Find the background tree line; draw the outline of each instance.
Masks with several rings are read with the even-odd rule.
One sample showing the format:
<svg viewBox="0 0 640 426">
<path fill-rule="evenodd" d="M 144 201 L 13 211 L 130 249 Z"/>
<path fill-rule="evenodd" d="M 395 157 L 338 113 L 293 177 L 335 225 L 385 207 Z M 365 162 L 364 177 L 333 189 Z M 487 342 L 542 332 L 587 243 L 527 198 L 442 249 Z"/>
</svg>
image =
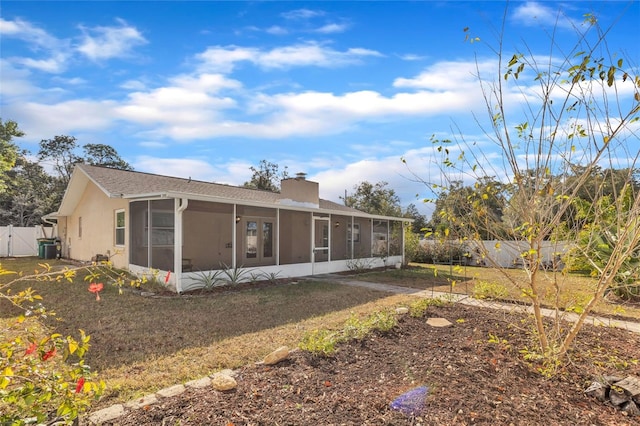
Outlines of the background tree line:
<svg viewBox="0 0 640 426">
<path fill-rule="evenodd" d="M 41 140 L 38 151 L 34 156 L 26 150 L 22 150 L 15 144 L 14 139 L 24 136 L 17 123 L 11 120 L 4 122 L 0 118 L 0 225 L 33 226 L 41 224 L 43 215 L 57 210 L 70 179 L 75 164 L 82 163 L 124 170 L 133 170 L 132 166 L 121 158 L 113 147 L 103 144 L 88 144 L 80 145 L 75 137 L 62 135 L 56 136 L 52 139 Z M 387 187 L 387 182 L 370 183 L 365 181 L 354 187 L 354 192 L 343 198 L 345 205 L 373 214 L 415 218 L 414 228 L 417 233 L 426 226 L 426 217 L 420 214 L 415 205 L 411 204 L 403 211 L 399 199 L 394 190 Z M 257 167 L 251 166 L 252 176 L 243 186 L 247 188 L 276 192 L 280 191 L 280 180 L 289 177 L 286 165 L 281 172 L 280 165 L 262 159 Z"/>
<path fill-rule="evenodd" d="M 64 135 L 41 141 L 38 152 L 33 156 L 28 150 L 21 150 L 16 144 L 14 140 L 25 135 L 14 120 L 3 121 L 0 117 L 0 226 L 11 225 L 28 227 L 42 224 L 42 216 L 57 210 L 69 182 L 74 165 L 78 163 L 109 167 L 125 170 L 134 170 L 131 166 L 121 158 L 113 147 L 103 144 L 85 144 L 80 146 L 75 137 Z"/>
<path fill-rule="evenodd" d="M 429 233 L 435 238 L 456 239 L 470 236 L 482 240 L 500 239 L 505 240 L 518 240 L 518 220 L 522 216 L 518 209 L 522 208 L 522 193 L 528 188 L 538 188 L 538 209 L 544 209 L 546 214 L 552 215 L 559 212 L 559 205 L 556 201 L 557 194 L 565 194 L 576 185 L 578 179 L 585 179 L 585 183 L 573 194 L 567 208 L 561 212 L 555 232 L 546 238 L 561 238 L 571 232 L 579 232 L 590 223 L 590 212 L 593 205 L 618 198 L 628 186 L 634 198 L 640 188 L 640 170 L 627 168 L 618 169 L 595 166 L 588 170 L 580 166 L 576 166 L 567 174 L 549 176 L 542 188 L 535 182 L 531 172 L 524 176 L 522 186 L 514 182 L 504 183 L 491 176 L 481 176 L 472 184 L 465 186 L 461 180 L 452 180 L 447 187 L 442 187 L 434 201 L 435 209 L 427 226 Z M 469 235 L 469 222 L 474 231 L 475 235 Z"/>
</svg>

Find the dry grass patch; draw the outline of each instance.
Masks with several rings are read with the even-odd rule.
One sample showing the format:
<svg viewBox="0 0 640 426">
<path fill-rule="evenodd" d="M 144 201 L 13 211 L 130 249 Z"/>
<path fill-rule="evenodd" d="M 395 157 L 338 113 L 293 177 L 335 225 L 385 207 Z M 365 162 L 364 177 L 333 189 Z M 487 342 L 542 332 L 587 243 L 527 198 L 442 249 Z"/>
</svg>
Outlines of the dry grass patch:
<svg viewBox="0 0 640 426">
<path fill-rule="evenodd" d="M 341 285 L 323 281 L 302 280 L 295 284 L 260 287 L 236 292 L 206 293 L 186 295 L 160 295 L 160 287 L 149 283 L 143 290 L 155 292 L 158 297 L 142 296 L 140 289 L 126 289 L 120 295 L 118 288 L 105 282 L 99 303 L 88 289 L 88 284 L 79 276 L 72 282 L 22 282 L 14 285 L 14 291 L 31 286 L 43 296 L 43 303 L 58 315 L 50 324 L 58 333 L 76 335 L 81 328 L 91 337 L 91 348 L 85 359 L 107 384 L 108 389 L 99 406 L 140 396 L 167 386 L 201 377 L 223 368 L 233 368 L 262 359 L 266 354 L 282 344 L 295 348 L 306 331 L 317 328 L 339 326 L 354 312 L 372 312 L 398 303 L 405 298 L 367 289 Z M 32 273 L 38 266 L 39 259 L 20 259 L 3 263 L 4 268 Z M 18 313 L 8 307 L 0 306 L 0 316 L 9 319 Z M 62 261 L 55 260 L 48 262 L 55 268 L 61 269 L 69 265 Z"/>
</svg>

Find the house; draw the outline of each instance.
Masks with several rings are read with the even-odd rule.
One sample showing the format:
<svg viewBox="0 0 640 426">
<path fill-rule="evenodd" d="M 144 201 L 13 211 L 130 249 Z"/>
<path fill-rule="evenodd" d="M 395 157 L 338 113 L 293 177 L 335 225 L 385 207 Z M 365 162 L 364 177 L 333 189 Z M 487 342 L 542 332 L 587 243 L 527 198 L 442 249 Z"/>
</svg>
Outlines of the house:
<svg viewBox="0 0 640 426">
<path fill-rule="evenodd" d="M 137 275 L 157 270 L 178 293 L 198 287 L 203 272 L 232 268 L 245 268 L 256 274 L 275 274 L 279 277 L 305 276 L 349 270 L 356 265 L 382 266 L 404 262 L 404 227 L 411 219 L 372 215 L 320 198 L 318 183 L 307 180 L 303 174 L 281 181 L 281 193 L 276 193 L 180 178 L 79 164 L 75 168 L 58 211 L 47 216 L 57 220 L 57 233 L 62 242 L 62 256 L 84 262 L 95 259 L 97 255 L 108 257 L 116 268 L 126 268 Z"/>
</svg>

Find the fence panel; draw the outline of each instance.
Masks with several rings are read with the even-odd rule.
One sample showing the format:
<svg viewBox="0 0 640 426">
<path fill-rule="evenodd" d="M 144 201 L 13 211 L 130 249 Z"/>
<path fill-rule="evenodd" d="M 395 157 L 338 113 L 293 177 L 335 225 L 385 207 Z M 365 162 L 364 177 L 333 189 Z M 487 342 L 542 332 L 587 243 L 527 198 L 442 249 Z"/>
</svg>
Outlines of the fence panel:
<svg viewBox="0 0 640 426">
<path fill-rule="evenodd" d="M 38 256 L 38 238 L 53 236 L 52 228 L 48 227 L 17 227 L 10 225 L 8 226 L 0 227 L 0 257 L 25 256 Z"/>
</svg>

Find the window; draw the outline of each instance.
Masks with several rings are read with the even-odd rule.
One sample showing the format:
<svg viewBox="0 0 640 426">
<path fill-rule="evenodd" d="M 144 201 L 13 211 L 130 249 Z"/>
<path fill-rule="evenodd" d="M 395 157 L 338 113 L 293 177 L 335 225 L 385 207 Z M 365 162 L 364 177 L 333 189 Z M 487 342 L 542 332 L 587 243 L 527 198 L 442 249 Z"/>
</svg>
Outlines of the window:
<svg viewBox="0 0 640 426">
<path fill-rule="evenodd" d="M 117 210 L 115 213 L 115 246 L 125 246 L 125 210 Z"/>
<path fill-rule="evenodd" d="M 78 220 L 78 237 L 81 238 L 82 238 L 82 217 L 79 217 Z"/>
<path fill-rule="evenodd" d="M 174 242 L 174 211 L 156 210 L 152 210 L 151 215 L 151 242 L 152 246 L 173 246 Z M 144 244 L 147 245 L 149 228 L 147 214 L 144 218 L 145 224 Z"/>
<path fill-rule="evenodd" d="M 354 222 L 353 227 L 353 233 L 352 230 L 352 225 L 348 223 L 348 241 L 350 244 L 352 235 L 353 235 L 353 242 L 358 243 L 360 242 L 360 225 Z"/>
</svg>

